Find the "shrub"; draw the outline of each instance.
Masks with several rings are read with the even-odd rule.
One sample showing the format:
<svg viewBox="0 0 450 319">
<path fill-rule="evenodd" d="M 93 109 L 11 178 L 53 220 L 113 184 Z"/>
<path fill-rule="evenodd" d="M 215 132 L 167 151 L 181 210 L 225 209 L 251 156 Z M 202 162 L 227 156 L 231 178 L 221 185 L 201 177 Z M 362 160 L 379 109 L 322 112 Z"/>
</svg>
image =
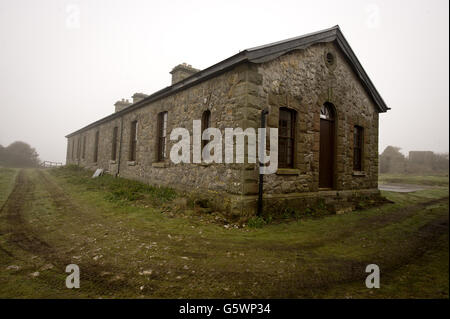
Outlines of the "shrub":
<svg viewBox="0 0 450 319">
<path fill-rule="evenodd" d="M 247 223 L 248 227 L 253 228 L 260 228 L 267 224 L 266 220 L 264 220 L 264 218 L 257 216 L 250 218 Z"/>
</svg>

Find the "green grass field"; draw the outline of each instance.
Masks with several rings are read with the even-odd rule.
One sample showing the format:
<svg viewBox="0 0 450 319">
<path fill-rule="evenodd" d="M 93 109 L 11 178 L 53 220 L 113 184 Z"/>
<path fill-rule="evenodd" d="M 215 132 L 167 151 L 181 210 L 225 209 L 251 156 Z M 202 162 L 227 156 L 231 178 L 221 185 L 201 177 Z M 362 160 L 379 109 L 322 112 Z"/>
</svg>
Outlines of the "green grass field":
<svg viewBox="0 0 450 319">
<path fill-rule="evenodd" d="M 365 210 L 313 219 L 301 219 L 266 225 L 260 228 L 236 228 L 225 223 L 221 215 L 200 213 L 192 204 L 183 210 L 178 209 L 176 192 L 168 188 L 159 188 L 107 176 L 91 180 L 89 172 L 73 168 L 63 168 L 50 170 L 0 170 L 0 200 L 3 206 L 0 215 L 0 298 L 282 298 L 448 298 L 449 289 L 448 282 L 448 184 L 439 182 L 421 191 L 410 193 L 382 192 L 393 203 Z M 72 263 L 79 265 L 81 274 L 81 289 L 67 289 L 65 285 L 65 266 Z M 381 273 L 381 289 L 368 289 L 365 285 L 365 266 L 374 263 L 380 266 Z"/>
<path fill-rule="evenodd" d="M 447 186 L 448 188 L 449 182 L 449 178 L 447 174 L 447 176 L 441 175 L 411 175 L 389 174 L 380 174 L 379 179 L 379 183 L 391 183 L 412 184 L 416 185 L 437 186 Z"/>
<path fill-rule="evenodd" d="M 14 185 L 15 176 L 16 176 L 18 170 L 11 168 L 6 168 L 0 167 L 0 207 L 3 205 L 8 196 L 11 192 Z"/>
</svg>

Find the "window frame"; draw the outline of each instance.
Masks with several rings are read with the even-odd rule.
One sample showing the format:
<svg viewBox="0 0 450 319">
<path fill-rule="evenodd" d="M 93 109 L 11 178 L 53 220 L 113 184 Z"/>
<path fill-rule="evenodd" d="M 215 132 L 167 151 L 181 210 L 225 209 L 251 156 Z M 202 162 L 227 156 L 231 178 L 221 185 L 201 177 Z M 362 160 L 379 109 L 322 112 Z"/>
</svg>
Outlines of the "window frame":
<svg viewBox="0 0 450 319">
<path fill-rule="evenodd" d="M 113 129 L 112 141 L 111 156 L 111 160 L 115 161 L 116 159 L 117 161 L 117 151 L 118 133 L 118 128 L 116 125 Z"/>
<path fill-rule="evenodd" d="M 320 119 L 322 119 L 330 121 L 335 121 L 335 115 L 334 106 L 333 104 L 329 102 L 325 102 L 321 107 L 320 112 Z"/>
<path fill-rule="evenodd" d="M 202 113 L 201 126 L 201 133 L 203 137 L 203 132 L 207 129 L 211 127 L 211 112 L 210 110 L 206 110 Z M 209 141 L 201 139 L 201 148 L 202 150 Z"/>
<path fill-rule="evenodd" d="M 77 140 L 77 147 L 76 156 L 77 160 L 80 160 L 81 158 L 81 136 L 79 136 Z"/>
<path fill-rule="evenodd" d="M 129 155 L 129 161 L 136 161 L 137 155 L 137 146 L 138 126 L 138 122 L 137 120 L 133 120 L 130 124 L 130 136 Z"/>
<path fill-rule="evenodd" d="M 359 125 L 355 125 L 354 127 L 353 138 L 353 171 L 363 171 L 364 168 L 363 163 L 363 159 L 364 137 L 364 127 L 363 127 Z"/>
<path fill-rule="evenodd" d="M 99 131 L 96 131 L 95 135 L 94 146 L 94 153 L 93 162 L 96 163 L 98 162 L 98 157 L 99 141 Z"/>
<path fill-rule="evenodd" d="M 279 131 L 278 138 L 278 147 L 279 145 L 278 154 L 278 168 L 294 168 L 295 164 L 295 142 L 296 136 L 295 132 L 296 114 L 297 112 L 293 109 L 288 108 L 284 107 L 279 107 L 279 116 L 278 131 Z M 290 120 L 290 134 L 285 136 L 282 135 L 281 124 L 281 118 L 283 113 L 289 114 Z M 287 145 L 284 153 L 285 157 L 282 159 L 281 145 Z M 281 140 L 286 140 L 286 143 L 282 143 Z M 289 147 L 290 149 L 290 155 L 289 152 Z"/>
<path fill-rule="evenodd" d="M 167 111 L 163 111 L 163 112 L 158 113 L 157 120 L 157 160 L 158 162 L 162 162 L 166 159 L 167 155 L 166 142 L 167 144 L 167 129 L 168 117 L 168 113 Z"/>
<path fill-rule="evenodd" d="M 85 159 L 86 143 L 86 135 L 84 135 L 83 138 L 82 153 L 82 159 Z"/>
</svg>

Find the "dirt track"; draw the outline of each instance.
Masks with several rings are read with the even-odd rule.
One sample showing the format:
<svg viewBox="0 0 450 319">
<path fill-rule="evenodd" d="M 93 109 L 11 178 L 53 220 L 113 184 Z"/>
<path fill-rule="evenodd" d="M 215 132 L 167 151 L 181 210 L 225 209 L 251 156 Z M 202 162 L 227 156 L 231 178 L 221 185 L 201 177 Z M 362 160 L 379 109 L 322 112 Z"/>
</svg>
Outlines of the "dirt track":
<svg viewBox="0 0 450 319">
<path fill-rule="evenodd" d="M 34 194 L 35 184 L 37 180 L 32 178 L 22 169 L 17 176 L 14 188 L 7 200 L 0 211 L 7 218 L 10 235 L 9 240 L 11 244 L 34 255 L 37 255 L 47 262 L 47 264 L 53 265 L 62 272 L 68 264 L 73 263 L 73 254 L 71 250 L 65 251 L 52 246 L 38 236 L 38 230 L 35 230 L 23 217 L 25 206 L 34 200 Z M 77 212 L 78 216 L 83 215 L 83 221 L 87 223 L 93 221 L 93 218 L 87 214 L 79 207 L 72 203 L 71 199 L 55 184 L 51 182 L 45 174 L 41 171 L 36 171 L 38 175 L 40 184 L 45 188 L 54 204 L 56 209 L 65 214 L 73 217 L 74 212 Z M 84 280 L 89 281 L 101 290 L 103 289 L 115 291 L 119 289 L 126 288 L 127 284 L 121 277 L 116 280 L 105 280 L 103 274 L 111 272 L 114 267 L 111 265 L 101 265 L 84 261 L 79 263 L 79 267 L 83 269 L 83 276 Z M 0 249 L 10 256 L 14 256 L 14 254 L 0 246 Z"/>
<path fill-rule="evenodd" d="M 151 263 L 153 281 L 148 283 L 140 293 L 145 294 L 153 294 L 164 286 L 164 272 L 185 277 L 187 271 L 179 270 L 178 265 L 172 262 L 171 258 L 184 258 L 177 254 L 177 249 L 184 249 L 184 255 L 189 255 L 189 245 L 183 241 L 174 242 L 168 239 L 166 232 L 153 237 L 143 229 L 130 230 L 113 220 L 108 220 L 85 205 L 80 205 L 45 173 L 39 170 L 31 172 L 22 170 L 17 176 L 14 188 L 0 211 L 0 215 L 6 218 L 9 245 L 39 256 L 44 262 L 55 266 L 55 271 L 63 272 L 66 265 L 76 262 L 83 271 L 83 280 L 93 286 L 94 294 L 119 296 L 123 295 L 127 296 L 140 285 L 137 264 L 133 250 L 121 251 L 117 256 L 98 262 L 89 258 L 73 259 L 89 249 L 89 252 L 106 250 L 102 243 L 92 239 L 93 234 L 106 233 L 110 241 L 119 241 L 125 237 L 133 244 L 154 240 L 163 243 L 168 251 L 175 251 L 162 256 L 171 256 L 159 263 Z M 343 227 L 341 231 L 334 233 L 325 239 L 309 241 L 305 243 L 295 244 L 272 242 L 249 242 L 236 247 L 250 256 L 252 250 L 264 250 L 268 253 L 283 256 L 290 254 L 299 265 L 289 268 L 280 264 L 280 270 L 286 267 L 277 278 L 276 288 L 272 283 L 257 292 L 266 291 L 264 297 L 296 297 L 302 289 L 325 289 L 339 284 L 364 279 L 364 267 L 372 261 L 368 259 L 355 259 L 340 257 L 327 257 L 317 254 L 316 249 L 344 240 L 356 231 L 377 230 L 388 224 L 403 221 L 429 206 L 449 202 L 448 197 L 437 199 L 391 211 L 381 216 L 376 215 L 360 220 L 356 227 L 350 228 Z M 435 248 L 438 238 L 448 232 L 448 215 L 431 220 L 421 227 L 411 236 L 407 236 L 403 241 L 376 256 L 384 271 L 390 272 L 421 257 L 424 253 Z M 273 273 L 264 273 L 250 260 L 243 259 L 241 267 L 229 269 L 211 269 L 201 260 L 212 256 L 208 253 L 191 252 L 190 256 L 198 256 L 195 274 L 191 275 L 191 281 L 203 282 L 214 279 L 216 285 L 224 285 L 231 276 L 247 285 L 258 280 L 263 285 L 273 277 Z M 63 222 L 75 225 L 69 233 L 57 227 L 52 228 L 50 234 L 55 234 L 59 240 L 48 241 L 42 236 L 47 232 L 33 225 L 25 215 L 33 209 L 32 204 L 38 200 L 36 193 L 37 189 L 51 201 L 53 210 L 57 212 Z M 228 247 L 218 239 L 210 238 L 216 255 L 228 254 Z M 12 258 L 15 254 L 15 249 L 10 249 L 0 246 L 0 250 Z M 241 293 L 246 297 L 254 297 L 251 289 L 245 288 Z M 314 270 L 307 267 L 310 259 L 314 259 Z M 171 291 L 175 290 L 182 285 L 170 283 Z M 63 244 L 73 241 L 73 248 Z M 56 286 L 56 282 L 50 282 L 48 286 Z"/>
<path fill-rule="evenodd" d="M 24 206 L 29 202 L 33 200 L 33 192 L 34 185 L 25 175 L 24 171 L 20 171 L 16 179 L 14 189 L 0 211 L 5 214 L 9 225 L 9 229 L 12 234 L 10 240 L 16 245 L 22 249 L 40 254 L 45 254 L 47 255 L 52 253 L 52 249 L 46 242 L 42 240 L 35 234 L 31 230 L 25 222 L 22 215 Z"/>
</svg>

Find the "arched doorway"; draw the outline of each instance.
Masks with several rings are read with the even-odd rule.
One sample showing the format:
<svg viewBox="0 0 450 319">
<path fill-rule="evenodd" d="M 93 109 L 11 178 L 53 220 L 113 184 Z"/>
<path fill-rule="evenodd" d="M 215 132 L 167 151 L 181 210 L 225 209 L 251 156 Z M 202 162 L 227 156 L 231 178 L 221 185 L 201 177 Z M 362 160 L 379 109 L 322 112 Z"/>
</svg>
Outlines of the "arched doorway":
<svg viewBox="0 0 450 319">
<path fill-rule="evenodd" d="M 334 171 L 335 129 L 335 113 L 333 104 L 327 102 L 322 105 L 320 112 L 320 140 L 319 163 L 319 188 L 333 188 L 334 180 Z"/>
</svg>

